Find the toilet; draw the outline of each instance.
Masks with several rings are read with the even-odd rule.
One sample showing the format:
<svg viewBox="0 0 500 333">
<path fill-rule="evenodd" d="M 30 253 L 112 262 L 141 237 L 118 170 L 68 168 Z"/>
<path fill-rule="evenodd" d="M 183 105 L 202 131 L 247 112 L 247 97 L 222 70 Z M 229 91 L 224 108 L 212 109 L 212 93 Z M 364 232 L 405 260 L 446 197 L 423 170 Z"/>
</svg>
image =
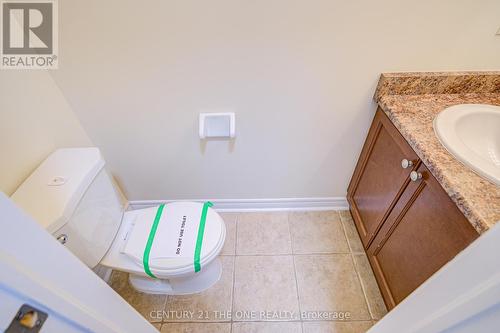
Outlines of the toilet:
<svg viewBox="0 0 500 333">
<path fill-rule="evenodd" d="M 104 167 L 105 163 L 98 148 L 68 148 L 56 150 L 40 165 L 12 195 L 11 199 L 91 269 L 102 266 L 129 273 L 129 282 L 137 290 L 144 293 L 177 295 L 197 293 L 209 288 L 220 279 L 222 267 L 218 256 L 223 246 L 226 233 L 224 221 L 208 202 L 173 202 L 136 210 L 124 210 L 111 178 Z"/>
</svg>

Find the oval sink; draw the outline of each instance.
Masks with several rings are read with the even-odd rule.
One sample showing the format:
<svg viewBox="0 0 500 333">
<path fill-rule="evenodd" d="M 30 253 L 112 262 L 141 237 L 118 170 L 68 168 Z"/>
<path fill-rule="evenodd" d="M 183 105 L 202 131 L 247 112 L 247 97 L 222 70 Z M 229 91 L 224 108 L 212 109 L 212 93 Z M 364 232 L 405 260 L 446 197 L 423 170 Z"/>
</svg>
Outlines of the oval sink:
<svg viewBox="0 0 500 333">
<path fill-rule="evenodd" d="M 462 104 L 449 107 L 440 112 L 434 120 L 434 129 L 437 136 L 446 149 L 456 158 L 469 167 L 481 176 L 500 186 L 500 106 L 487 105 L 481 104 Z"/>
</svg>

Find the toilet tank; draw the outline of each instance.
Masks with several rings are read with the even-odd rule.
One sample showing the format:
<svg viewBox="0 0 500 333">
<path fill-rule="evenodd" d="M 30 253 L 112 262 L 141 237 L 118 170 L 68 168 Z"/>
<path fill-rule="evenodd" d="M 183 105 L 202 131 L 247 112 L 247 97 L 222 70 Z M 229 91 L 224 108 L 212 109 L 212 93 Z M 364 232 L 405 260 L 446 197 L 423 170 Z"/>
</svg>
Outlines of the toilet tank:
<svg viewBox="0 0 500 333">
<path fill-rule="evenodd" d="M 123 212 L 123 208 L 111 179 L 104 167 L 105 163 L 97 148 L 70 148 L 56 150 L 27 178 L 11 197 L 13 201 L 85 263 L 89 268 L 94 268 L 100 261 L 110 247 L 119 228 Z"/>
</svg>

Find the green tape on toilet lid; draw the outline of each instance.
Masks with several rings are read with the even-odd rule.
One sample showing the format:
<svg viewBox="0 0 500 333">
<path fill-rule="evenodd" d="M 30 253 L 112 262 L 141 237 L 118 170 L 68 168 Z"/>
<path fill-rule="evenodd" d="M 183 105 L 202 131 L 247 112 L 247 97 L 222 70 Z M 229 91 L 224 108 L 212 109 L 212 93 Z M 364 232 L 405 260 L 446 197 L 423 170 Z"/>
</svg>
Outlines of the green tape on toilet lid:
<svg viewBox="0 0 500 333">
<path fill-rule="evenodd" d="M 149 258 L 152 246 L 159 222 L 160 221 L 165 204 L 161 204 L 158 208 L 153 224 L 150 231 L 149 235 L 144 252 L 143 257 L 143 262 L 144 270 L 146 274 L 153 278 L 157 278 L 156 277 L 151 271 L 149 265 Z"/>
<path fill-rule="evenodd" d="M 202 246 L 205 227 L 206 219 L 208 211 L 208 208 L 213 206 L 214 205 L 210 202 L 205 202 L 203 206 L 198 231 L 197 239 L 194 256 L 194 266 L 195 272 L 199 272 L 201 270 L 200 259 Z"/>
</svg>

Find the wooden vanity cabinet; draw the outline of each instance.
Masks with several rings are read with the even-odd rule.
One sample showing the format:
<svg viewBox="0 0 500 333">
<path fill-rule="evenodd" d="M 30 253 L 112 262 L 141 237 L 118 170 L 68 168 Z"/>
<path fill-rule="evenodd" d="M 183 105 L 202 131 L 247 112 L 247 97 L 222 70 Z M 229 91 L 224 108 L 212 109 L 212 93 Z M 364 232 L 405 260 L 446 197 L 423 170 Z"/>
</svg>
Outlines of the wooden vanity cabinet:
<svg viewBox="0 0 500 333">
<path fill-rule="evenodd" d="M 378 110 L 375 116 L 349 186 L 347 196 L 353 217 L 363 244 L 366 249 L 370 245 L 386 217 L 409 181 L 408 177 L 413 167 L 404 168 L 400 165 L 403 159 L 411 161 L 415 167 L 419 161 L 417 156 L 388 118 L 382 111 Z"/>
<path fill-rule="evenodd" d="M 376 114 L 348 190 L 348 199 L 353 217 L 386 304 L 389 309 L 394 307 L 441 267 L 450 260 L 476 238 L 478 234 L 423 163 L 417 158 L 415 153 L 380 108 Z M 400 160 L 406 159 L 413 161 L 412 165 L 404 169 Z M 409 177 L 413 170 L 413 180 Z"/>
<path fill-rule="evenodd" d="M 367 249 L 367 253 L 387 304 L 389 308 L 394 307 L 441 267 L 450 260 L 478 236 L 475 230 L 424 165 L 420 164 L 416 172 L 423 178 L 414 181 L 410 181 L 378 233 L 371 246 Z"/>
</svg>

